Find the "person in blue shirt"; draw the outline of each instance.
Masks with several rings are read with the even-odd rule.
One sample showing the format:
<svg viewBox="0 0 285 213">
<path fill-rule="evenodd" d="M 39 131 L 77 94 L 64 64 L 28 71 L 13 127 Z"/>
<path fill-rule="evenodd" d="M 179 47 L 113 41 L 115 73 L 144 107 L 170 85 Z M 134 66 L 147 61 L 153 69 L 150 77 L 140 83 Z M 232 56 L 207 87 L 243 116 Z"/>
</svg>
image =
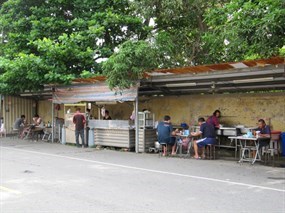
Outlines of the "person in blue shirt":
<svg viewBox="0 0 285 213">
<path fill-rule="evenodd" d="M 268 146 L 270 142 L 271 135 L 271 131 L 269 126 L 265 123 L 264 119 L 259 119 L 258 122 L 258 128 L 255 130 L 261 132 L 258 135 L 259 141 L 258 139 L 259 143 L 259 148 L 266 146 Z M 256 135 L 256 132 L 255 133 Z"/>
<path fill-rule="evenodd" d="M 203 148 L 202 151 L 202 157 L 203 159 L 205 155 L 204 152 L 204 147 L 209 144 L 215 144 L 216 142 L 216 136 L 215 127 L 211 124 L 207 123 L 204 118 L 199 118 L 198 121 L 199 127 L 200 125 L 200 130 L 197 132 L 192 132 L 191 135 L 194 136 L 202 136 L 202 139 L 196 140 L 195 139 L 193 144 L 195 153 L 194 158 L 196 159 L 200 159 L 199 155 L 198 154 L 198 148 Z"/>
<path fill-rule="evenodd" d="M 270 127 L 267 125 L 266 124 L 264 120 L 265 119 L 259 119 L 258 122 L 258 128 L 255 130 L 260 132 L 259 135 L 261 137 L 270 137 L 271 133 Z"/>
<path fill-rule="evenodd" d="M 157 127 L 158 141 L 160 144 L 163 143 L 172 146 L 172 155 L 175 155 L 176 146 L 176 142 L 175 131 L 173 131 L 173 127 L 171 123 L 171 119 L 170 116 L 166 115 L 165 117 L 164 115 L 164 121 L 160 122 Z M 165 156 L 167 151 L 166 148 L 166 146 L 163 146 L 163 156 Z"/>
</svg>

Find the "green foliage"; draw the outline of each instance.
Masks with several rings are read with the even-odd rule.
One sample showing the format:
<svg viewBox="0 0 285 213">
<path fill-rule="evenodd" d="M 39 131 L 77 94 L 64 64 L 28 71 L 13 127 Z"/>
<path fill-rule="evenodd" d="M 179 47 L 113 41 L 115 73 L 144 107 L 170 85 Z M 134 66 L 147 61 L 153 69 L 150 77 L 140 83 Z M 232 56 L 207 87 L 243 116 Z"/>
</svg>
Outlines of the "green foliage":
<svg viewBox="0 0 285 213">
<path fill-rule="evenodd" d="M 157 67 L 156 60 L 155 61 L 156 55 L 156 51 L 148 42 L 142 41 L 127 41 L 120 46 L 118 52 L 113 54 L 103 65 L 103 74 L 107 77 L 107 81 L 111 89 L 119 89 L 128 88 L 136 83 L 138 79 L 141 79 L 144 72 L 149 71 Z"/>
<path fill-rule="evenodd" d="M 145 31 L 140 17 L 133 17 L 133 13 L 130 8 L 128 0 L 102 0 L 98 1 L 82 0 L 61 0 L 45 1 L 31 0 L 27 1 L 21 0 L 8 0 L 1 4 L 0 13 L 0 29 L 1 33 L 0 42 L 0 56 L 3 61 L 0 67 L 0 93 L 17 93 L 26 90 L 36 90 L 41 88 L 44 84 L 55 83 L 69 83 L 72 79 L 80 77 L 88 77 L 102 73 L 102 65 L 100 61 L 111 56 L 115 48 L 122 43 Z"/>
<path fill-rule="evenodd" d="M 49 83 L 69 83 L 72 79 L 80 77 L 85 78 L 104 73 L 111 88 L 127 88 L 143 76 L 143 72 L 151 69 L 214 63 L 270 57 L 278 54 L 284 56 L 285 33 L 285 0 L 148 0 L 102 0 L 98 1 L 84 0 L 48 0 L 44 1 L 34 0 L 8 0 L 0 2 L 0 93 L 16 93 L 26 90 L 36 90 Z M 102 68 L 102 61 L 108 60 Z M 119 47 L 119 52 L 113 51 Z"/>
<path fill-rule="evenodd" d="M 255 1 L 233 0 L 222 7 L 218 6 L 213 9 L 208 9 L 206 16 L 206 22 L 210 29 L 203 35 L 204 45 L 203 47 L 207 53 L 202 63 L 209 63 L 225 61 L 235 61 L 249 59 L 263 58 L 278 55 L 280 49 L 285 43 L 285 35 L 284 37 L 285 27 L 284 23 L 285 17 L 285 4 L 284 0 L 263 0 Z"/>
</svg>

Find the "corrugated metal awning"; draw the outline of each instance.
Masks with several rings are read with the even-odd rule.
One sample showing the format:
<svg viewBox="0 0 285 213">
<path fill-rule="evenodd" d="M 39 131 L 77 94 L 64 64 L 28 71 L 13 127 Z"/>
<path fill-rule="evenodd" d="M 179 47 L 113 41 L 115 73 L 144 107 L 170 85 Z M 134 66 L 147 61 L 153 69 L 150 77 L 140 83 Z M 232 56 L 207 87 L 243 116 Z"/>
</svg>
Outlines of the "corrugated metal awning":
<svg viewBox="0 0 285 213">
<path fill-rule="evenodd" d="M 261 91 L 285 91 L 285 62 L 284 57 L 275 57 L 268 59 L 252 60 L 239 62 L 197 66 L 155 70 L 146 74 L 144 79 L 141 80 L 141 84 L 139 92 L 140 95 L 172 95 L 189 94 L 212 93 L 242 92 Z"/>
<path fill-rule="evenodd" d="M 62 104 L 74 103 L 83 102 L 108 102 L 117 101 L 121 102 L 130 101 L 135 101 L 138 93 L 138 86 L 132 87 L 128 89 L 114 91 L 109 89 L 108 85 L 102 82 L 101 83 L 91 84 L 73 84 L 69 86 L 60 86 L 56 87 L 53 96 L 53 103 Z"/>
</svg>

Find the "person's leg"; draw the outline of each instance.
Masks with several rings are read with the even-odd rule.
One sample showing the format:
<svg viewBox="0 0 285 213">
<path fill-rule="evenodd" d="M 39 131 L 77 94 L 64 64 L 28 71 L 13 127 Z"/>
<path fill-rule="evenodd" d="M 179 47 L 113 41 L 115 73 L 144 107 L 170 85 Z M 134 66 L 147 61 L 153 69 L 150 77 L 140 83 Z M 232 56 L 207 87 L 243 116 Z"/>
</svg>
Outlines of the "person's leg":
<svg viewBox="0 0 285 213">
<path fill-rule="evenodd" d="M 205 147 L 206 144 L 205 141 L 207 138 L 202 138 L 204 139 L 195 140 L 194 143 L 194 148 L 195 154 L 194 158 L 199 158 L 198 149 L 204 147 Z M 202 157 L 204 153 L 204 152 L 203 150 Z"/>
<path fill-rule="evenodd" d="M 86 142 L 85 147 L 88 147 L 89 141 L 89 132 L 90 128 L 88 127 L 86 127 Z"/>
<path fill-rule="evenodd" d="M 75 130 L 75 136 L 76 142 L 76 146 L 79 147 L 79 131 L 77 130 Z"/>
<path fill-rule="evenodd" d="M 172 147 L 171 154 L 174 155 L 176 154 L 176 137 L 172 137 L 171 136 L 169 145 Z"/>
<path fill-rule="evenodd" d="M 166 156 L 167 150 L 166 146 L 164 144 L 163 146 L 163 156 Z"/>
<path fill-rule="evenodd" d="M 199 157 L 198 152 L 198 147 L 197 142 L 195 139 L 193 143 L 194 148 L 194 152 L 195 152 L 194 158 L 198 158 Z"/>
<path fill-rule="evenodd" d="M 82 146 L 85 146 L 84 135 L 84 130 L 83 128 L 80 132 L 81 142 L 82 140 Z"/>
</svg>

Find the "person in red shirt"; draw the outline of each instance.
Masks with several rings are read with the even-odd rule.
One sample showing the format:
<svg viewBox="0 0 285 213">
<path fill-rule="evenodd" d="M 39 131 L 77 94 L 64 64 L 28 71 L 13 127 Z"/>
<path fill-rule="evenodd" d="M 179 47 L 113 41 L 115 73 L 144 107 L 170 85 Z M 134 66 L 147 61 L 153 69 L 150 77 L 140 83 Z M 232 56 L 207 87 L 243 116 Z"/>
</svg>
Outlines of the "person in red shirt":
<svg viewBox="0 0 285 213">
<path fill-rule="evenodd" d="M 213 125 L 216 129 L 220 128 L 219 119 L 221 115 L 221 112 L 219 110 L 215 110 L 215 111 L 212 116 L 209 117 L 206 122 Z"/>
<path fill-rule="evenodd" d="M 78 108 L 77 107 L 76 112 L 73 117 L 73 122 L 75 125 L 75 133 L 76 143 L 77 147 L 80 147 L 79 140 L 79 135 L 80 135 L 82 142 L 82 147 L 87 147 L 87 143 L 85 146 L 84 139 L 84 128 L 86 121 L 85 116 L 79 111 L 82 109 Z"/>
</svg>

